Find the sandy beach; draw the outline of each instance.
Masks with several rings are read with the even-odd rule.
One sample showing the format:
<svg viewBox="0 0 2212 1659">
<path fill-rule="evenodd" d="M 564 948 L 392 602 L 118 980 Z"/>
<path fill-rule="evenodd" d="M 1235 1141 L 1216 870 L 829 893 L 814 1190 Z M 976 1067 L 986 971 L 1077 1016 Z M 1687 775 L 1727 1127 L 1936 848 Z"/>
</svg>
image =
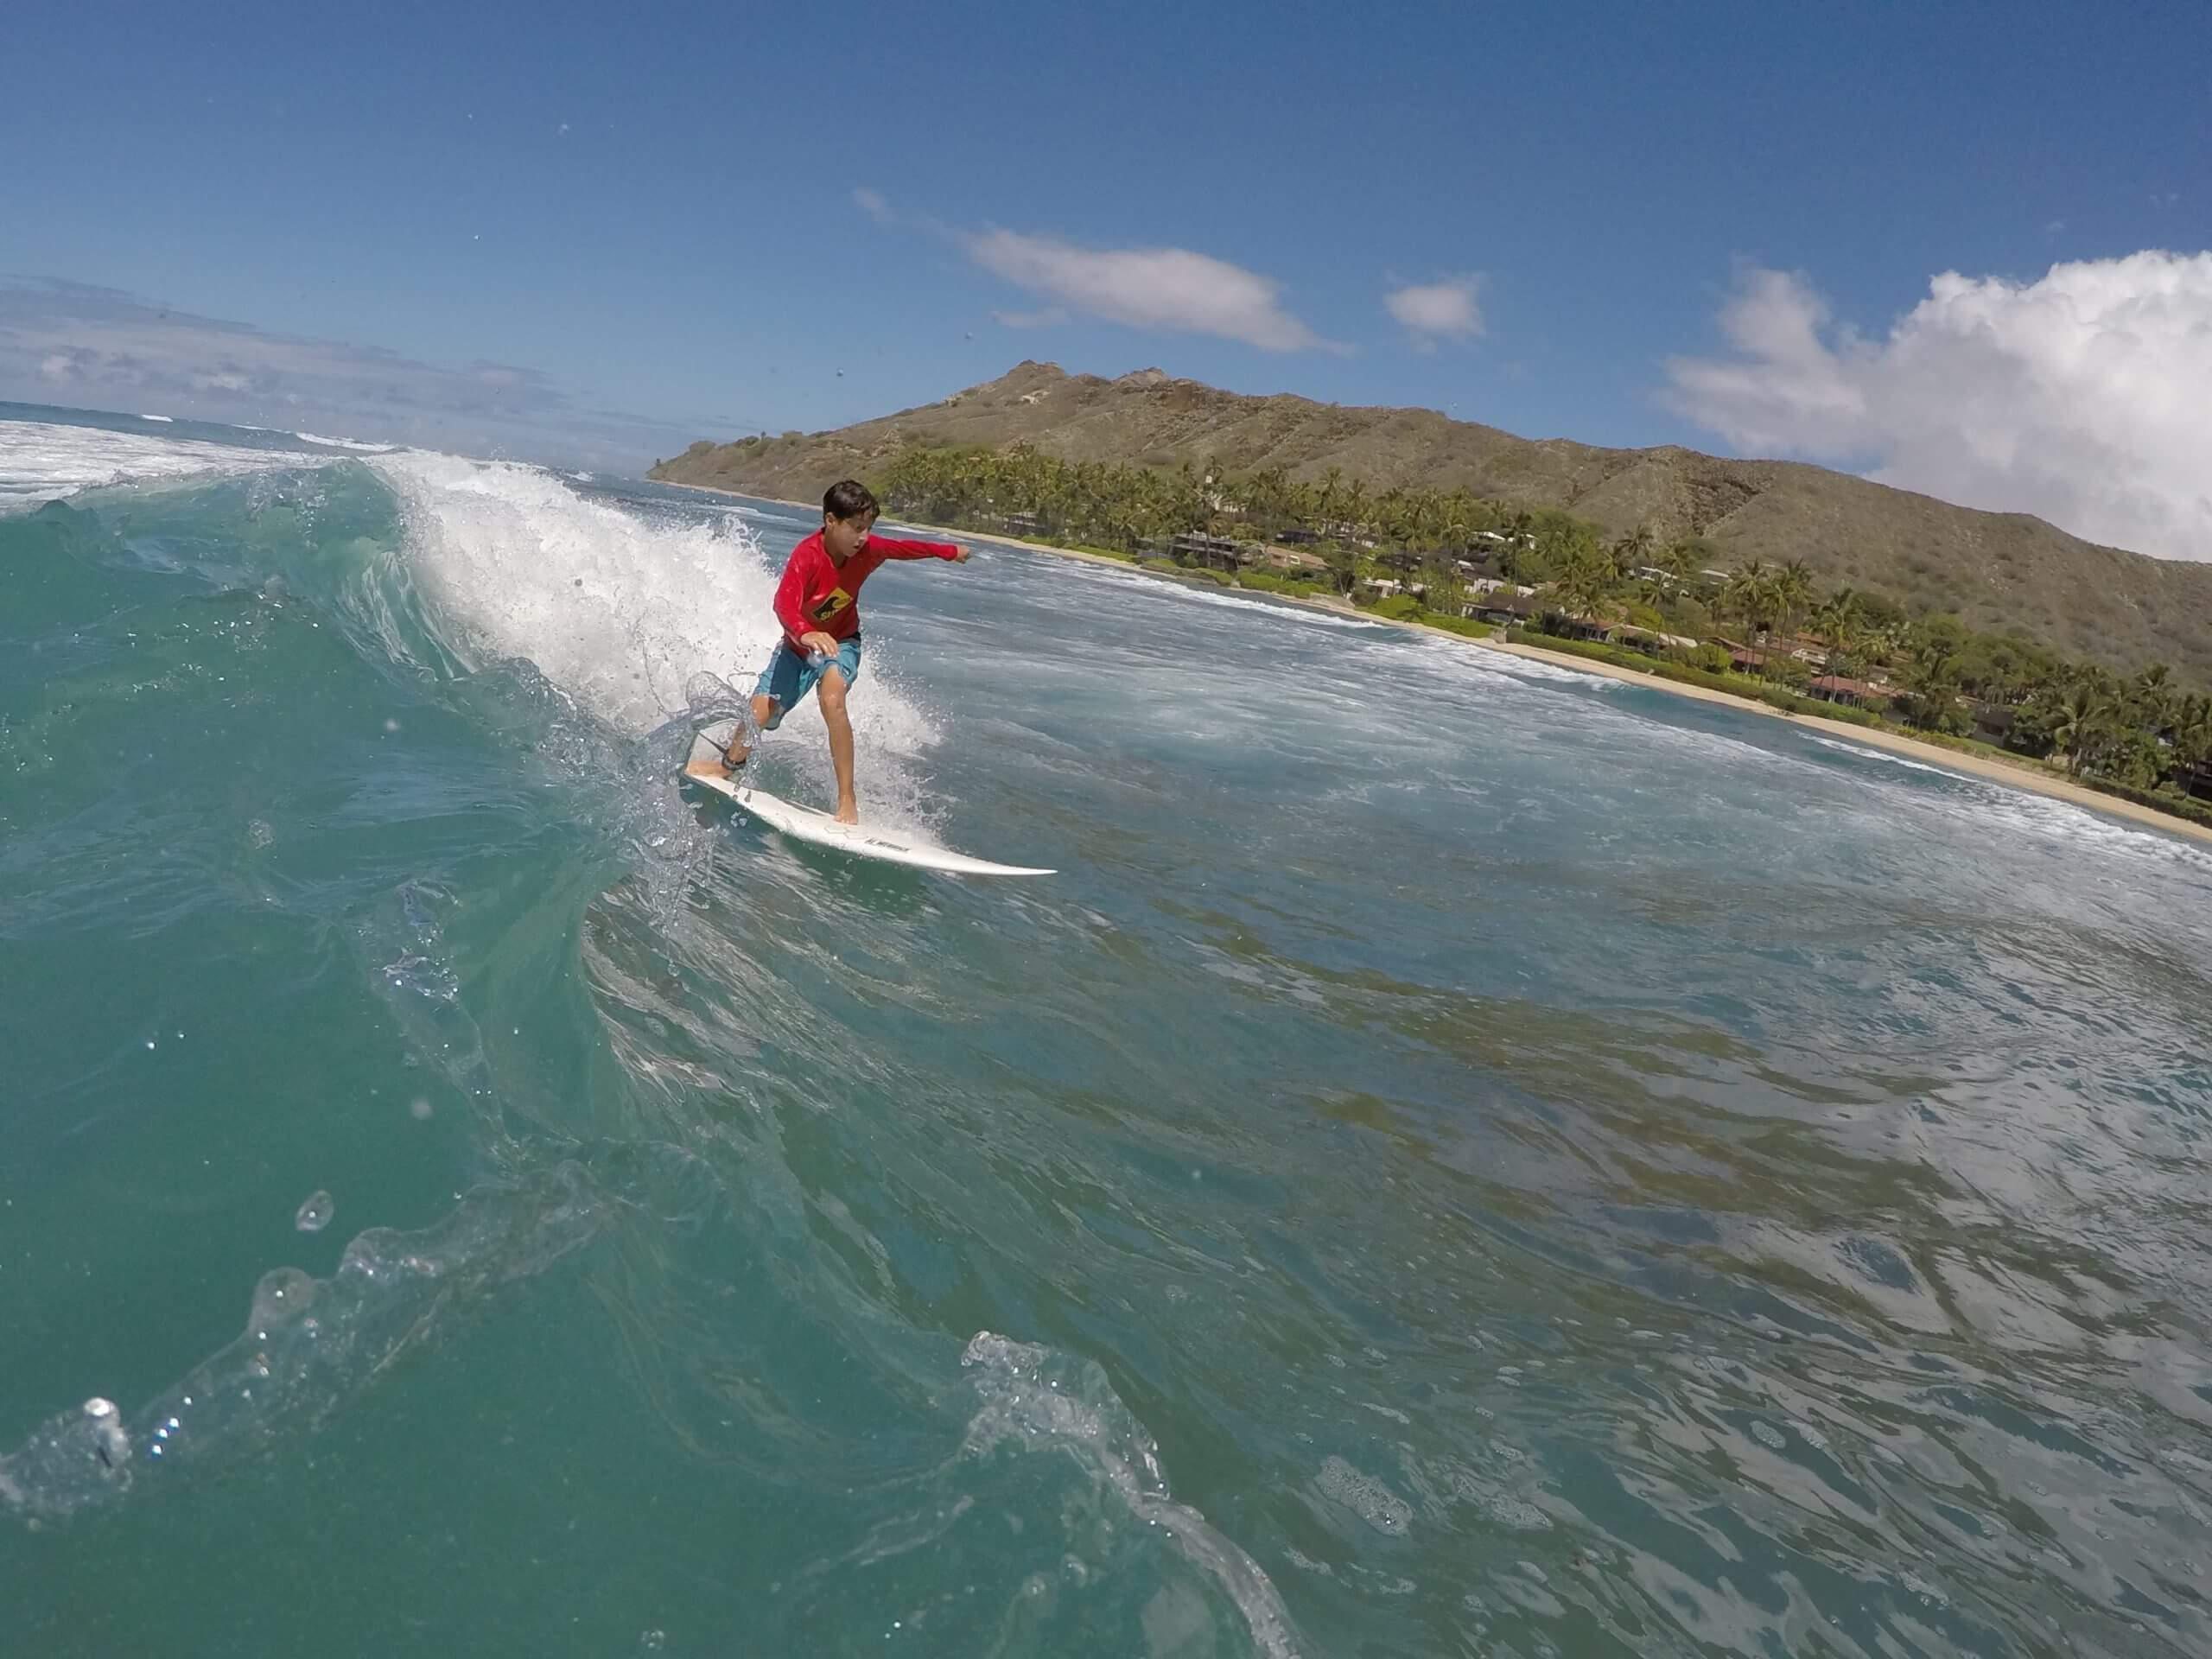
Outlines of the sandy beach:
<svg viewBox="0 0 2212 1659">
<path fill-rule="evenodd" d="M 1935 766 L 2063 801 L 2112 817 L 2211 844 L 2212 829 L 2029 767 L 1948 748 L 1897 733 L 1816 716 L 1792 715 L 1757 699 L 1729 694 L 1568 653 L 1496 639 L 1475 639 L 1418 621 L 1382 618 L 1341 600 L 1267 594 L 1280 602 L 1331 611 L 1385 626 L 1424 632 L 1466 647 L 1519 656 L 1601 677 L 1643 685 L 1678 696 L 1727 706 L 1823 733 L 1842 741 L 1907 756 Z M 1031 540 L 943 526 L 915 524 L 912 528 L 950 539 L 979 541 L 1132 570 L 1141 568 L 1127 561 Z M 759 497 L 700 486 L 683 486 L 747 499 L 768 500 L 810 513 L 818 512 L 818 504 Z M 1179 579 L 1147 570 L 1163 581 Z"/>
</svg>

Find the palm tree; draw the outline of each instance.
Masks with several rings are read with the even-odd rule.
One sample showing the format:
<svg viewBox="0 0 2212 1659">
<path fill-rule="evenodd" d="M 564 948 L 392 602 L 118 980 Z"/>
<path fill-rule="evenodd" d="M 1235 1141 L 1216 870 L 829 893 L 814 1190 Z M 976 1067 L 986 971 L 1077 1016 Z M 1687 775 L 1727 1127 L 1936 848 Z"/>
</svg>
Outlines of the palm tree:
<svg viewBox="0 0 2212 1659">
<path fill-rule="evenodd" d="M 1641 524 L 1632 531 L 1618 538 L 1612 543 L 1611 551 L 1617 570 L 1622 576 L 1628 576 L 1651 563 L 1656 539 L 1649 524 Z"/>
<path fill-rule="evenodd" d="M 1809 625 L 1828 648 L 1830 672 L 1839 674 L 1859 665 L 1859 654 L 1863 635 L 1858 598 L 1854 590 L 1847 588 L 1832 595 L 1812 613 Z"/>
<path fill-rule="evenodd" d="M 1373 508 L 1367 488 L 1362 480 L 1354 478 L 1342 491 L 1340 497 L 1346 530 L 1355 541 L 1366 526 Z"/>
<path fill-rule="evenodd" d="M 2163 662 L 2152 664 L 2139 672 L 2127 687 L 2127 700 L 2153 734 L 2168 730 L 2174 717 L 2170 666 Z"/>
<path fill-rule="evenodd" d="M 1459 571 L 1449 553 L 1431 556 L 1423 568 L 1422 575 L 1425 588 L 1424 608 L 1446 616 L 1456 616 L 1459 613 L 1464 597 L 1464 586 Z"/>
<path fill-rule="evenodd" d="M 2190 698 L 2177 715 L 2173 735 L 2173 754 L 2176 781 L 2185 792 L 2191 792 L 2200 775 L 2212 771 L 2212 699 L 2199 696 Z"/>
<path fill-rule="evenodd" d="M 1595 620 L 1616 580 L 1609 554 L 1592 542 L 1580 538 L 1568 545 L 1565 565 L 1554 587 L 1565 611 L 1574 618 Z"/>
<path fill-rule="evenodd" d="M 2088 679 L 2076 681 L 2057 704 L 2050 734 L 2054 751 L 2066 755 L 2069 769 L 2077 775 L 2090 755 L 2111 738 L 2116 705 Z"/>
<path fill-rule="evenodd" d="M 1325 471 L 1318 491 L 1315 518 L 1322 521 L 1315 526 L 1325 536 L 1335 534 L 1337 516 L 1341 507 L 1343 490 L 1343 474 L 1341 467 L 1332 465 Z"/>
<path fill-rule="evenodd" d="M 1745 623 L 1754 632 L 1758 642 L 1763 648 L 1780 614 L 1781 593 L 1775 572 L 1762 561 L 1756 560 L 1732 577 L 1721 597 L 1724 607 Z"/>
<path fill-rule="evenodd" d="M 1813 582 L 1808 569 L 1802 560 L 1793 559 L 1783 566 L 1773 576 L 1777 621 L 1782 626 L 1790 626 L 1811 607 L 1814 592 Z"/>
<path fill-rule="evenodd" d="M 1915 722 L 1929 728 L 1940 728 L 1954 709 L 1960 689 L 1959 654 L 1966 640 L 1963 628 L 1952 617 L 1937 616 L 1923 619 L 1912 630 L 1904 682 L 1913 696 Z"/>
</svg>

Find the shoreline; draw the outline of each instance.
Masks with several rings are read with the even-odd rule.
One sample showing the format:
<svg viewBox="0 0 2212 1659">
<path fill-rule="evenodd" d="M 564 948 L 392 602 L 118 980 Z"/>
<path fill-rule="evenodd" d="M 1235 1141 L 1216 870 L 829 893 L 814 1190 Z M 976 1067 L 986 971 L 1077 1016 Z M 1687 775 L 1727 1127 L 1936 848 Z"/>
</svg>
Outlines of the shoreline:
<svg viewBox="0 0 2212 1659">
<path fill-rule="evenodd" d="M 1763 702 L 1588 658 L 1498 639 L 1477 639 L 1412 620 L 1376 617 L 1342 600 L 1252 591 L 1256 597 L 1328 612 L 1382 626 L 1421 632 L 1471 648 L 1497 652 L 1698 701 L 1726 706 L 1977 779 L 2056 799 L 2133 823 L 2212 845 L 2212 828 L 2024 766 L 1950 749 L 1897 733 L 1785 711 Z M 954 539 L 967 538 L 1117 568 L 1160 580 L 1178 580 L 1124 560 L 1036 541 L 899 519 L 914 529 Z M 686 485 L 683 487 L 791 507 L 813 514 L 819 505 L 754 495 L 715 486 Z"/>
</svg>

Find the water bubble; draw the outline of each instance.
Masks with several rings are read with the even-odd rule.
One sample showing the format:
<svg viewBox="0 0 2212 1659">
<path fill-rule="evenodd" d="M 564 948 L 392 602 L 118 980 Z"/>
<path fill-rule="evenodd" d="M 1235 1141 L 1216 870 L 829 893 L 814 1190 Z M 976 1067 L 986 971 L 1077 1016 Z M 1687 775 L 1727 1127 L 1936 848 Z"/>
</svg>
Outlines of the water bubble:
<svg viewBox="0 0 2212 1659">
<path fill-rule="evenodd" d="M 395 718 L 387 717 L 384 722 L 384 730 L 388 734 L 397 734 L 401 729 L 400 722 Z"/>
<path fill-rule="evenodd" d="M 256 849 L 269 847 L 275 838 L 275 832 L 272 826 L 264 820 L 255 819 L 249 822 L 247 836 L 250 845 Z"/>
<path fill-rule="evenodd" d="M 433 1110 L 432 1103 L 426 1097 L 417 1097 L 410 1103 L 410 1110 L 412 1116 L 417 1120 L 427 1120 L 432 1116 Z"/>
<path fill-rule="evenodd" d="M 296 1215 L 296 1226 L 302 1232 L 318 1232 L 329 1224 L 334 1212 L 334 1202 L 327 1192 L 319 1190 L 308 1197 L 300 1206 Z"/>
<path fill-rule="evenodd" d="M 308 1310 L 316 1294 L 316 1281 L 301 1269 L 280 1267 L 264 1274 L 257 1284 L 253 1297 L 249 1329 L 255 1332 L 257 1339 L 265 1340 L 268 1331 L 288 1324 Z"/>
<path fill-rule="evenodd" d="M 84 1402 L 83 1413 L 91 1426 L 94 1448 L 103 1465 L 111 1469 L 119 1468 L 127 1460 L 130 1446 L 129 1435 L 121 1424 L 119 1410 L 111 1401 L 96 1395 Z"/>
</svg>

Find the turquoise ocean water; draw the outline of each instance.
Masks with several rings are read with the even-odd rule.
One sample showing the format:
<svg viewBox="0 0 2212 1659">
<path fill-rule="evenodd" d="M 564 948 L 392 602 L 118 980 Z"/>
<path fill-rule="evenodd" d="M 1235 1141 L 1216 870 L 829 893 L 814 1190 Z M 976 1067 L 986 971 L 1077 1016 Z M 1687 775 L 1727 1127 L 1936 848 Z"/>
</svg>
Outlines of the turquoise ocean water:
<svg viewBox="0 0 2212 1659">
<path fill-rule="evenodd" d="M 2206 848 L 1762 720 L 1380 627 L 986 544 L 969 567 L 889 567 L 871 583 L 858 721 L 863 808 L 984 855 L 1061 869 L 1042 883 L 962 882 L 863 866 L 787 843 L 672 787 L 691 674 L 750 679 L 772 636 L 766 597 L 802 518 L 766 505 L 283 434 L 0 408 L 0 1653 L 44 1655 L 2200 1655 L 2212 1650 L 2212 1290 L 2204 1135 L 2212 1115 L 2212 859 Z M 819 719 L 803 713 L 760 763 L 790 794 L 827 800 Z"/>
</svg>

